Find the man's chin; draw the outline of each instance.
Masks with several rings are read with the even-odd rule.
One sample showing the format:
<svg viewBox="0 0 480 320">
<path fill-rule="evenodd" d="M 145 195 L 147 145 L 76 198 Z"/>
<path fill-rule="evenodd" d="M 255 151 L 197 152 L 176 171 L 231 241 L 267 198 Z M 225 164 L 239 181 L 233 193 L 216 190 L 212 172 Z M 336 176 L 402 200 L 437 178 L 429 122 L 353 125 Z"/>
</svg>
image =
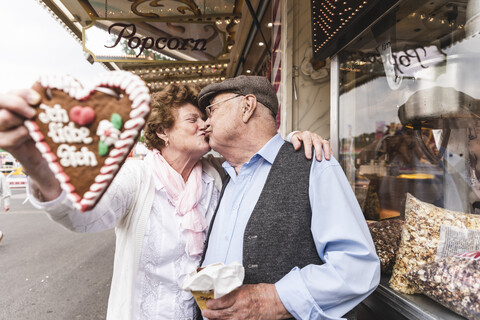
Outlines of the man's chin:
<svg viewBox="0 0 480 320">
<path fill-rule="evenodd" d="M 206 139 L 207 143 L 209 144 L 210 148 L 213 148 L 214 143 L 215 144 L 213 139 L 209 136 L 207 136 Z"/>
<path fill-rule="evenodd" d="M 211 140 L 209 137 L 207 141 L 211 149 L 211 150 L 216 151 L 215 148 L 215 143 L 216 142 L 212 141 L 212 138 Z"/>
</svg>

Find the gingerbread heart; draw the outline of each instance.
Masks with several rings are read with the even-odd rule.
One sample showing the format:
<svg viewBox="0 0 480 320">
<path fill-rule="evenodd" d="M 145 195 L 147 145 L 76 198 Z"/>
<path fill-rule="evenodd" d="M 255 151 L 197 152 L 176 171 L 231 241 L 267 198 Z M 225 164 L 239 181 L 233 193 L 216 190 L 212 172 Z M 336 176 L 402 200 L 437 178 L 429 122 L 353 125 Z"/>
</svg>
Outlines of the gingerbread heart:
<svg viewBox="0 0 480 320">
<path fill-rule="evenodd" d="M 150 97 L 148 88 L 138 76 L 122 71 L 108 72 L 91 86 L 85 88 L 76 80 L 69 76 L 57 76 L 41 77 L 33 87 L 42 97 L 41 103 L 37 106 L 37 112 L 34 118 L 25 122 L 31 136 L 36 142 L 36 146 L 40 151 L 64 189 L 75 207 L 84 212 L 94 207 L 108 187 L 122 165 L 138 137 L 150 111 Z"/>
</svg>

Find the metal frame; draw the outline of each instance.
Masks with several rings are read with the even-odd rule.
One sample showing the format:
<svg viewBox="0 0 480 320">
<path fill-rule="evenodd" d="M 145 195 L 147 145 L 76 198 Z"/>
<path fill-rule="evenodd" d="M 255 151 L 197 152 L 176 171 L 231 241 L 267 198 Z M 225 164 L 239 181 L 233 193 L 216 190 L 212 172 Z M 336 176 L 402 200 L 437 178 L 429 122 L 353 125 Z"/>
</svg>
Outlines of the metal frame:
<svg viewBox="0 0 480 320">
<path fill-rule="evenodd" d="M 248 36 L 240 56 L 239 62 L 236 67 L 233 76 L 236 76 L 242 73 L 245 60 L 248 53 L 252 44 L 258 29 L 258 27 L 254 22 L 249 31 Z M 261 1 L 256 13 L 256 18 L 259 22 L 262 20 L 269 3 L 270 3 L 270 0 Z M 252 13 L 252 18 L 255 19 L 255 18 Z"/>
<path fill-rule="evenodd" d="M 339 105 L 339 84 L 340 74 L 338 54 L 331 58 L 330 67 L 330 76 L 330 100 L 331 104 L 330 113 L 330 143 L 333 153 L 339 155 Z"/>
</svg>

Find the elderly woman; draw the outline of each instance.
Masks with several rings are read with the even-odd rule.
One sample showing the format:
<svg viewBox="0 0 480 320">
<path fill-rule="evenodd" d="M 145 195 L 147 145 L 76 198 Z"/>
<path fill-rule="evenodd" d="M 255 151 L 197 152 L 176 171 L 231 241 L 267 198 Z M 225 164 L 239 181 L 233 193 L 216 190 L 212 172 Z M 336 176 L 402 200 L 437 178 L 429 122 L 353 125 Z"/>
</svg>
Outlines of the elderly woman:
<svg viewBox="0 0 480 320">
<path fill-rule="evenodd" d="M 185 275 L 198 267 L 203 247 L 205 233 L 218 201 L 221 184 L 221 176 L 211 163 L 220 163 L 212 157 L 202 158 L 210 149 L 205 136 L 205 116 L 196 106 L 198 87 L 187 85 L 171 85 L 152 96 L 151 114 L 145 128 L 145 140 L 150 151 L 144 160 L 131 160 L 127 161 L 95 208 L 83 214 L 72 207 L 61 188 L 34 145 L 23 125 L 23 119 L 33 117 L 34 112 L 30 105 L 38 102 L 38 95 L 32 89 L 0 97 L 0 146 L 13 154 L 24 166 L 30 177 L 29 189 L 31 201 L 35 206 L 46 211 L 53 220 L 71 230 L 78 232 L 93 232 L 116 228 L 116 244 L 113 275 L 107 315 L 107 319 L 193 319 L 194 301 L 191 294 L 181 290 L 180 286 Z M 308 133 L 295 138 L 309 145 L 314 140 L 321 149 L 319 136 L 313 137 Z"/>
</svg>

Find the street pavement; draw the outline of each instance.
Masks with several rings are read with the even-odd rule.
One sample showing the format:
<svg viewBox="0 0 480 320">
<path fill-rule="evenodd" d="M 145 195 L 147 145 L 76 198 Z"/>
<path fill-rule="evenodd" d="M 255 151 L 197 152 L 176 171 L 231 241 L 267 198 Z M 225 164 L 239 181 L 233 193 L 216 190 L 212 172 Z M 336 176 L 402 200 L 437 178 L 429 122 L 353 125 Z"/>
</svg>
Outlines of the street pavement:
<svg viewBox="0 0 480 320">
<path fill-rule="evenodd" d="M 0 244 L 0 319 L 33 319 L 38 320 L 49 319 L 105 319 L 113 265 L 115 238 L 113 230 L 92 234 L 78 234 L 65 229 L 52 221 L 43 213 L 35 209 L 28 203 L 22 204 L 26 196 L 25 189 L 13 190 L 11 210 L 5 213 L 0 210 L 0 229 L 6 234 Z"/>
</svg>

